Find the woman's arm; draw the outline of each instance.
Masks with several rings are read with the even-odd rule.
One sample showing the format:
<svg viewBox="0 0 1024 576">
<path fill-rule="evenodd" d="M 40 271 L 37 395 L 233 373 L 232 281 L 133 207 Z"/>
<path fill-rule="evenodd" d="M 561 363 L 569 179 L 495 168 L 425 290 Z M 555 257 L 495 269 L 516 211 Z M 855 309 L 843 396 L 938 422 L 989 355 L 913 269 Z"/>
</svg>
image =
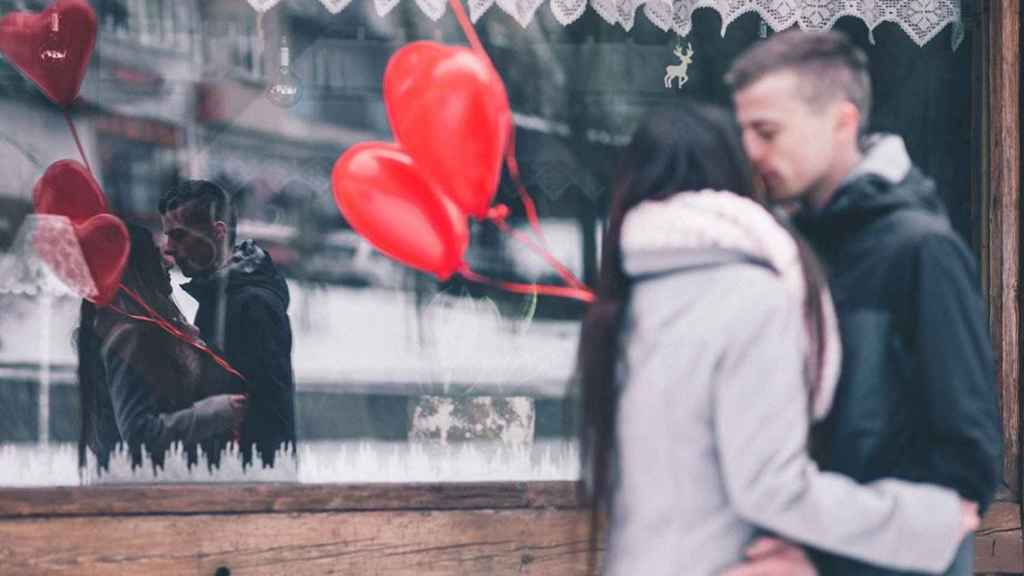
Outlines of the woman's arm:
<svg viewBox="0 0 1024 576">
<path fill-rule="evenodd" d="M 173 442 L 194 443 L 227 431 L 238 424 L 240 414 L 239 403 L 245 401 L 227 394 L 208 397 L 195 403 L 191 407 L 171 413 L 161 413 L 156 398 L 154 378 L 147 378 L 153 371 L 171 370 L 166 358 L 153 357 L 158 354 L 171 354 L 168 350 L 146 345 L 149 327 L 135 326 L 124 326 L 112 333 L 104 343 L 103 354 L 115 417 L 122 439 L 131 446 L 144 445 L 151 453 L 166 450 Z"/>
<path fill-rule="evenodd" d="M 854 559 L 899 569 L 941 572 L 953 558 L 963 534 L 960 500 L 955 491 L 889 479 L 861 486 L 843 475 L 821 472 L 807 455 L 809 416 L 808 400 L 803 371 L 804 331 L 801 307 L 774 281 L 764 290 L 758 290 L 720 361 L 716 378 L 714 419 L 720 459 L 727 492 L 736 511 L 748 521 L 790 539 Z"/>
</svg>

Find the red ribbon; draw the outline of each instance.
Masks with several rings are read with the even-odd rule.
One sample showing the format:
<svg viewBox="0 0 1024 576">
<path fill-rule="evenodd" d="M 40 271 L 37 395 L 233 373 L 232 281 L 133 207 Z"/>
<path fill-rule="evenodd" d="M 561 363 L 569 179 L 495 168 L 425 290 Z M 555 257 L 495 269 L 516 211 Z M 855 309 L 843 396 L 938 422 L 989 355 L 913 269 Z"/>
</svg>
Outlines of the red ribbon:
<svg viewBox="0 0 1024 576">
<path fill-rule="evenodd" d="M 229 364 L 226 360 L 217 354 L 204 343 L 184 332 L 172 323 L 165 319 L 142 299 L 140 295 L 123 284 L 119 287 L 147 312 L 148 316 L 143 316 L 132 314 L 115 306 L 111 305 L 113 310 L 128 318 L 153 324 L 157 326 L 169 334 L 202 352 L 209 356 L 212 360 L 228 372 L 247 383 L 246 378 Z"/>
<path fill-rule="evenodd" d="M 85 153 L 78 134 L 70 115 L 69 111 L 65 108 L 64 112 L 64 116 L 69 127 L 74 140 L 79 152 L 86 167 L 89 172 L 94 175 Z"/>
<path fill-rule="evenodd" d="M 499 205 L 490 210 L 487 217 L 499 230 L 520 242 L 547 262 L 562 278 L 570 287 L 580 290 L 589 291 L 585 284 L 573 275 L 569 269 L 554 257 L 544 245 L 535 241 L 531 238 L 508 225 L 506 219 L 509 209 L 503 205 Z"/>
<path fill-rule="evenodd" d="M 573 299 L 588 303 L 595 302 L 596 296 L 590 291 L 571 287 L 507 282 L 483 276 L 474 272 L 466 266 L 459 270 L 460 275 L 472 281 L 489 286 L 520 294 L 539 294 Z"/>
<path fill-rule="evenodd" d="M 564 287 L 510 283 L 484 277 L 473 272 L 466 266 L 458 272 L 467 279 L 513 292 L 531 294 L 535 293 L 577 299 L 588 303 L 596 300 L 594 293 L 565 266 L 551 254 L 541 227 L 535 203 L 523 184 L 515 154 L 515 129 L 510 134 L 506 149 L 505 160 L 506 166 L 525 210 L 526 216 L 532 230 L 539 241 L 534 240 L 510 227 L 506 221 L 508 210 L 507 206 L 497 205 L 488 212 L 487 219 L 493 223 L 504 233 L 523 244 L 546 261 L 559 275 L 568 286 Z M 475 30 L 459 0 L 448 0 L 450 5 L 471 47 L 493 67 L 493 63 L 486 52 Z"/>
</svg>

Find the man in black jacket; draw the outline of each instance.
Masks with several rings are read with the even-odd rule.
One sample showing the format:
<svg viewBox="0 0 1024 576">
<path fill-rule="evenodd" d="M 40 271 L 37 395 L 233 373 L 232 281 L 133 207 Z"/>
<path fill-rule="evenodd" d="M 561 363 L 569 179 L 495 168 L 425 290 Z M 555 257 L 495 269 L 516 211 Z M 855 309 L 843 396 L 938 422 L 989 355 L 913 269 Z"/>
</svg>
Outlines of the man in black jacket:
<svg viewBox="0 0 1024 576">
<path fill-rule="evenodd" d="M 294 399 L 295 389 L 291 361 L 292 333 L 288 315 L 289 291 L 284 279 L 275 267 L 269 255 L 249 239 L 235 246 L 236 217 L 230 198 L 222 188 L 208 181 L 189 180 L 167 190 L 160 199 L 159 208 L 166 240 L 164 251 L 192 281 L 182 287 L 199 302 L 195 323 L 203 338 L 224 352 L 225 359 L 245 377 L 249 402 L 240 437 L 240 446 L 244 462 L 250 465 L 256 447 L 265 466 L 273 465 L 276 451 L 293 447 L 296 439 Z"/>
<path fill-rule="evenodd" d="M 784 207 L 824 261 L 836 305 L 843 342 L 843 367 L 831 414 L 815 433 L 818 461 L 824 469 L 842 473 L 862 482 L 894 478 L 947 486 L 984 508 L 991 500 L 1001 477 L 1001 435 L 995 400 L 993 358 L 974 257 L 952 228 L 934 184 L 913 165 L 899 136 L 865 134 L 871 97 L 866 55 L 840 34 L 832 32 L 788 32 L 760 43 L 739 58 L 727 76 L 748 155 L 764 182 L 770 200 Z M 818 553 L 814 560 L 821 574 L 870 576 L 897 573 Z M 947 574 L 972 575 L 973 546 L 968 538 Z M 763 568 L 776 559 L 767 556 L 760 572 L 756 563 L 742 567 L 736 574 L 801 573 L 793 564 L 776 573 Z"/>
</svg>

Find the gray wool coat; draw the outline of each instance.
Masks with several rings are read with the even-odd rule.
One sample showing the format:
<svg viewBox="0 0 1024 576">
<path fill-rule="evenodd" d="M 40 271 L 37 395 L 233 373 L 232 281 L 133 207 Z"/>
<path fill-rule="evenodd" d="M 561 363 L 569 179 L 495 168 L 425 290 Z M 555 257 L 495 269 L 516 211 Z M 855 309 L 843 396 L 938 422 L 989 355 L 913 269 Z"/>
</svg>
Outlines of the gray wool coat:
<svg viewBox="0 0 1024 576">
<path fill-rule="evenodd" d="M 804 380 L 805 333 L 801 308 L 773 270 L 745 254 L 719 249 L 624 252 L 624 266 L 634 285 L 623 326 L 621 386 L 617 411 L 616 468 L 612 497 L 606 573 L 614 575 L 714 575 L 741 561 L 745 547 L 762 531 L 851 558 L 900 569 L 939 573 L 951 563 L 959 543 L 959 500 L 953 490 L 889 479 L 861 486 L 844 476 L 819 471 L 807 453 L 810 406 Z"/>
</svg>

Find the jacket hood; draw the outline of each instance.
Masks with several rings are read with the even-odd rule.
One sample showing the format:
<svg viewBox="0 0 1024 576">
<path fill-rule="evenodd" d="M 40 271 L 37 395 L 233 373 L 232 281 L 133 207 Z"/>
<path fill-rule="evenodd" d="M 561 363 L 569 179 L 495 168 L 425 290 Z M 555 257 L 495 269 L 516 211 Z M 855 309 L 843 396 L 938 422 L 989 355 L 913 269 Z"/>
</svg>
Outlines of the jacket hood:
<svg viewBox="0 0 1024 576">
<path fill-rule="evenodd" d="M 207 292 L 226 282 L 225 293 L 229 294 L 240 289 L 250 287 L 262 287 L 277 296 L 286 310 L 290 300 L 289 292 L 284 278 L 277 269 L 268 253 L 257 245 L 254 240 L 249 239 L 237 244 L 231 258 L 226 265 L 208 276 L 195 278 L 181 287 L 201 301 Z"/>
<path fill-rule="evenodd" d="M 899 209 L 911 208 L 944 215 L 945 209 L 935 189 L 933 181 L 926 177 L 913 165 L 902 138 L 894 135 L 879 134 L 871 136 L 866 140 L 863 159 L 841 183 L 839 188 L 824 208 L 816 211 L 806 210 L 797 215 L 795 221 L 799 228 L 813 234 L 816 228 L 832 229 L 873 219 L 879 215 Z"/>
</svg>

